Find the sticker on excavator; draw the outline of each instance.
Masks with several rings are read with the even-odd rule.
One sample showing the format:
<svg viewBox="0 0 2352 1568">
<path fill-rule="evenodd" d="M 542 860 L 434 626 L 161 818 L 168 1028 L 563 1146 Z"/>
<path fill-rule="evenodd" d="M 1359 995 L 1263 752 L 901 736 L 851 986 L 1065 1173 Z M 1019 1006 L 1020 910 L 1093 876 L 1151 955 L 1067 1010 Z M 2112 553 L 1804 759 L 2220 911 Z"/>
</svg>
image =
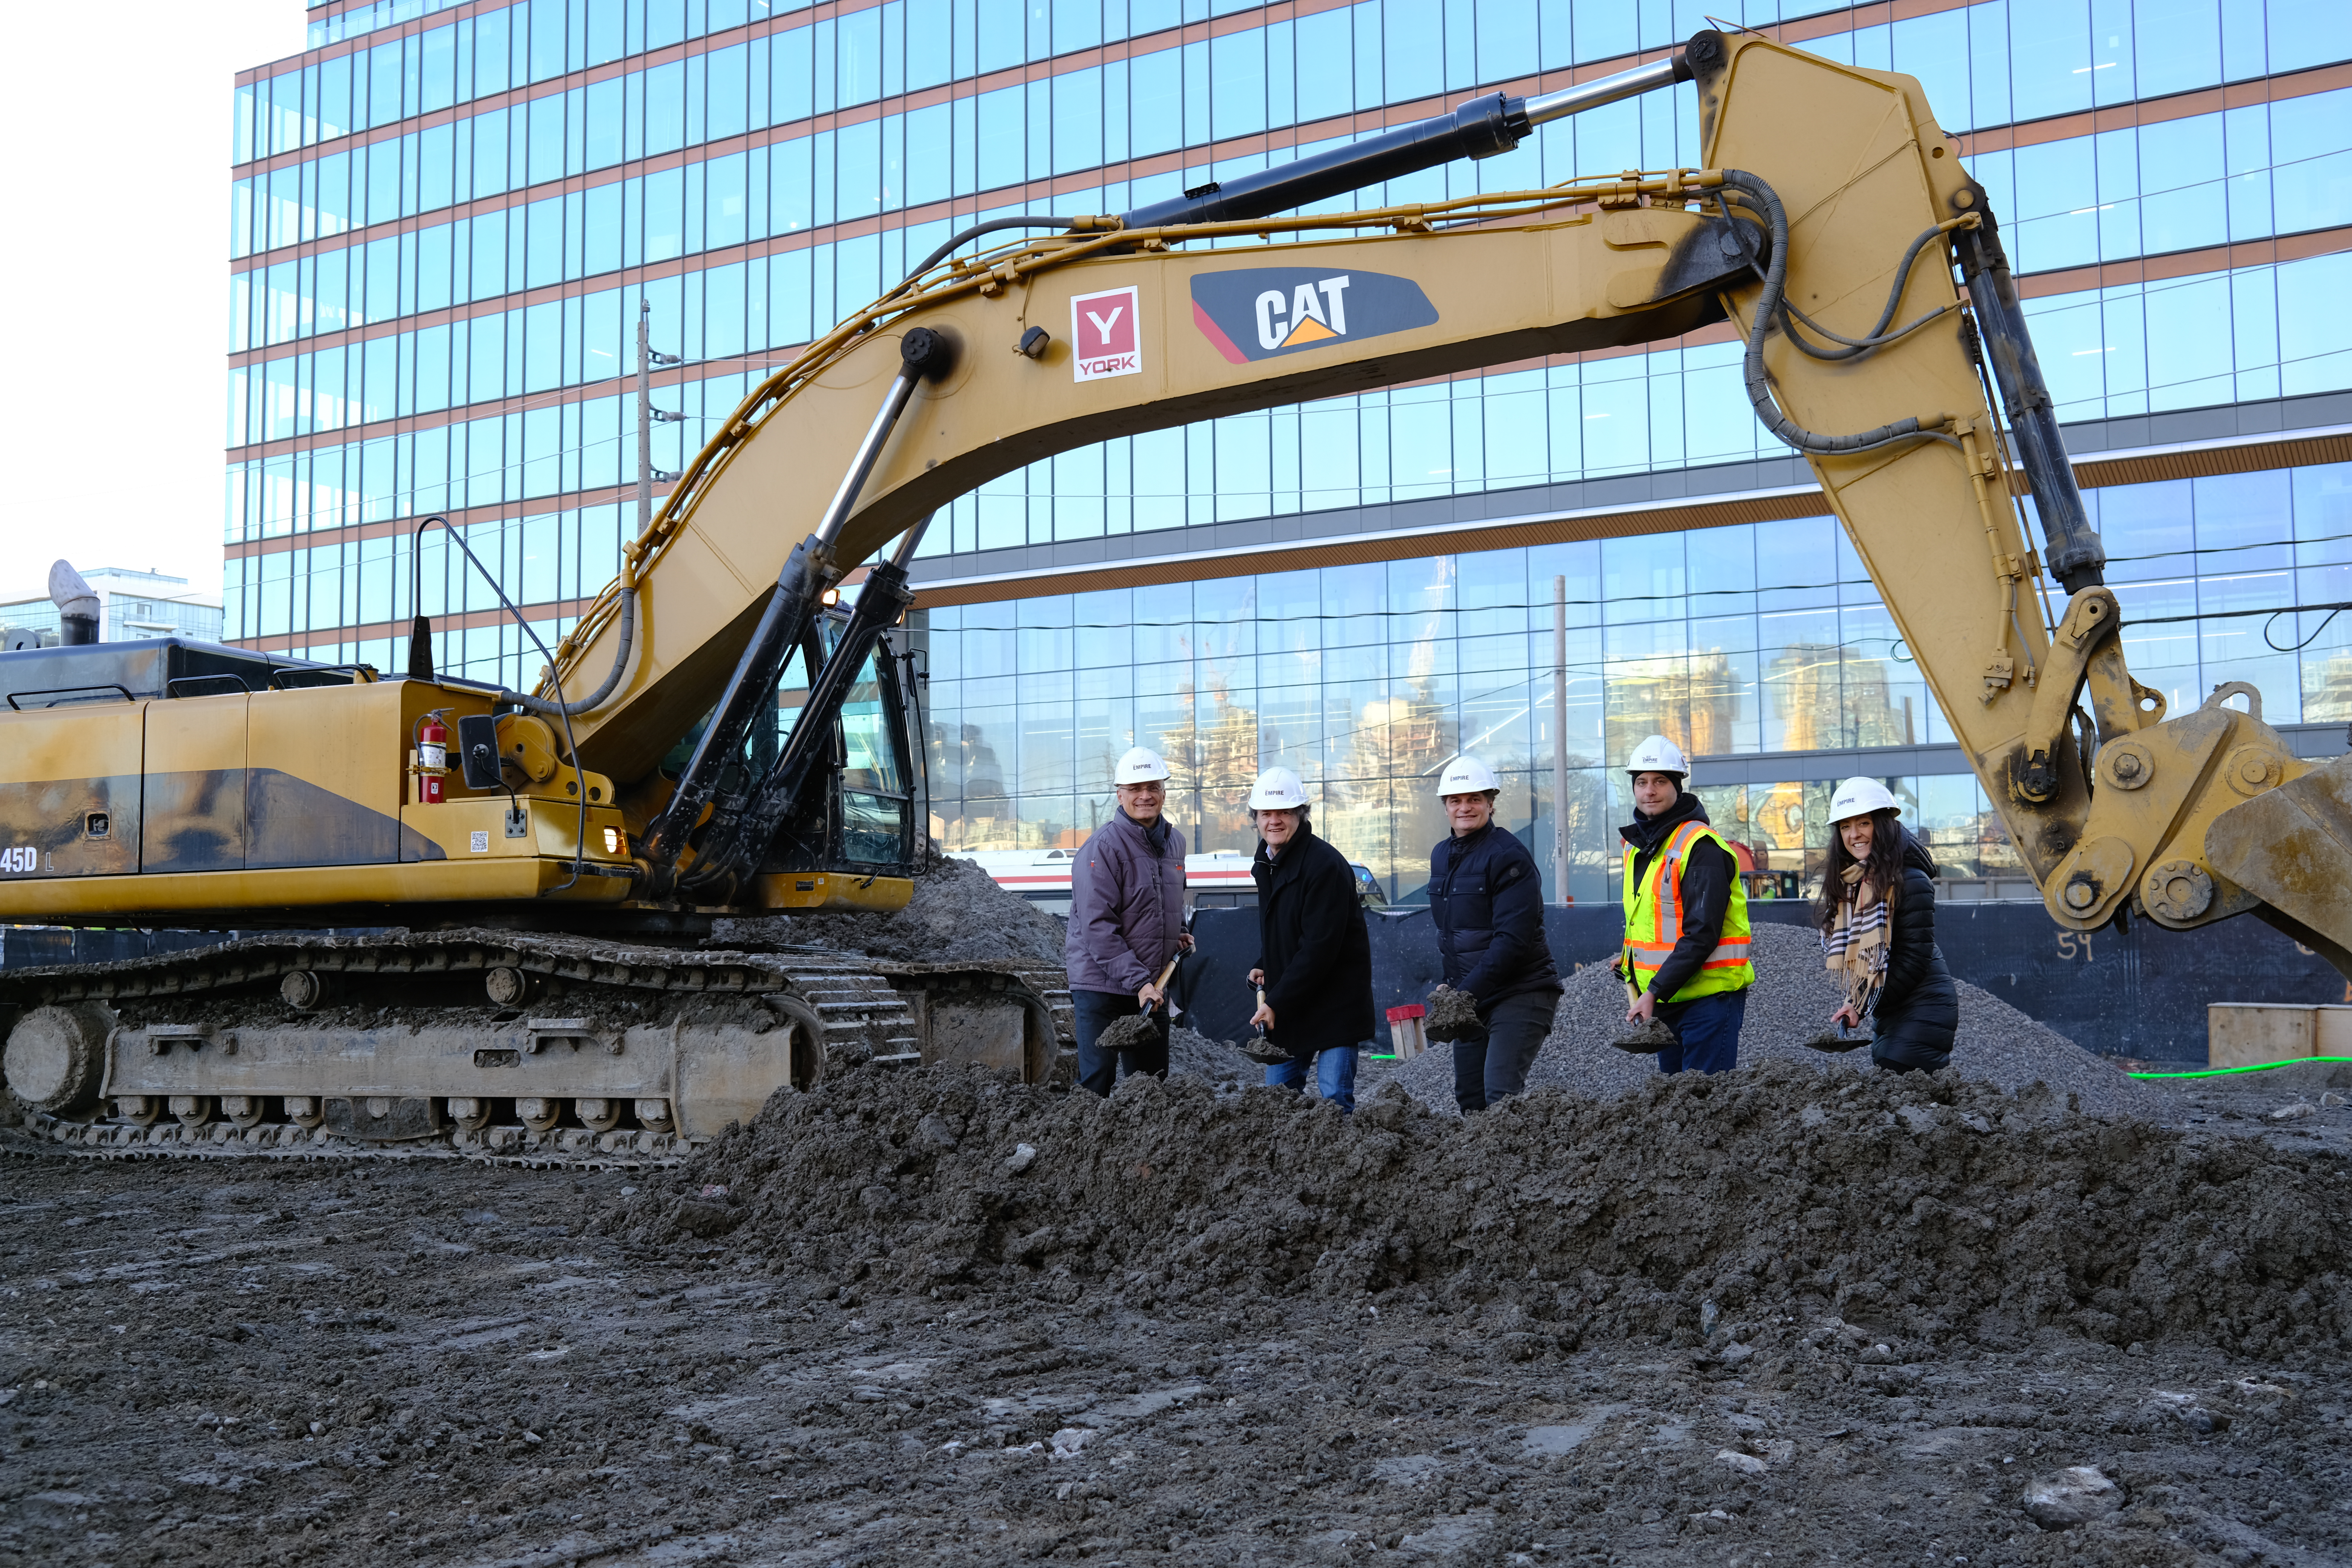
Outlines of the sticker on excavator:
<svg viewBox="0 0 2352 1568">
<path fill-rule="evenodd" d="M 1138 314 L 1138 287 L 1129 286 L 1120 289 L 1076 296 L 1071 302 L 1074 379 L 1080 382 L 1140 374 L 1142 366 Z"/>
<path fill-rule="evenodd" d="M 1435 324 L 1440 314 L 1418 285 L 1407 278 L 1358 271 L 1329 275 L 1313 268 L 1240 268 L 1196 276 L 1192 282 L 1194 321 L 1201 331 L 1230 363 L 1240 364 L 1311 349 L 1327 343 L 1364 339 Z"/>
</svg>

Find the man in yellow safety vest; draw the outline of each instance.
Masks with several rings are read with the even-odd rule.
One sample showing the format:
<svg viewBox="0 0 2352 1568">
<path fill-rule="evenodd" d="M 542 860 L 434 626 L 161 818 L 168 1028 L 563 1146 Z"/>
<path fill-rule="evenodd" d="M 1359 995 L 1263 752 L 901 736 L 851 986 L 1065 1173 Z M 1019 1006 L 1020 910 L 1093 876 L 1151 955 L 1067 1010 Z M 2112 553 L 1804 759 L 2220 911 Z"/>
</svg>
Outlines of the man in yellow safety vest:
<svg viewBox="0 0 2352 1568">
<path fill-rule="evenodd" d="M 1690 769 L 1679 749 L 1664 736 L 1653 735 L 1637 746 L 1629 761 L 1635 820 L 1621 830 L 1624 842 L 1622 899 L 1627 925 L 1618 972 L 1637 993 L 1628 1011 L 1629 1023 L 1656 1019 L 1671 1030 L 1676 1043 L 1657 1052 L 1661 1071 L 1721 1072 L 1735 1067 L 1748 991 L 1754 982 L 1748 916 L 1736 857 L 1710 825 L 1703 803 L 1683 787 Z"/>
</svg>

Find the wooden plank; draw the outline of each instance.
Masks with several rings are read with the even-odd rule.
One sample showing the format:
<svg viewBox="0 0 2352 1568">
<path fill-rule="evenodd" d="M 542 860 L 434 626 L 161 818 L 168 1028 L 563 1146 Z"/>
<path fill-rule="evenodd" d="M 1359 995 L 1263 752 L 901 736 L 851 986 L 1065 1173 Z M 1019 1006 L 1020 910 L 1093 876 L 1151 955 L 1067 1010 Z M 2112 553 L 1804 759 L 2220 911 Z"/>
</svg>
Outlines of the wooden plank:
<svg viewBox="0 0 2352 1568">
<path fill-rule="evenodd" d="M 2307 1005 L 2212 1003 L 2209 1005 L 2209 1064 L 2217 1068 L 2305 1058 L 2313 1056 L 2316 1015 L 2321 1009 Z"/>
</svg>

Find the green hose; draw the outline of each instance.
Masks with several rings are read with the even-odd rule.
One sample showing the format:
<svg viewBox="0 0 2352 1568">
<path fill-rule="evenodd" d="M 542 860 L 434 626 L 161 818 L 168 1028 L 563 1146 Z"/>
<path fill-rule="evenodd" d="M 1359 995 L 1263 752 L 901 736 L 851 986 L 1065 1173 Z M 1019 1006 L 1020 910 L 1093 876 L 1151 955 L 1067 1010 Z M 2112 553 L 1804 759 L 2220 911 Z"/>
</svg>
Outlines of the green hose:
<svg viewBox="0 0 2352 1568">
<path fill-rule="evenodd" d="M 2314 1064 L 2352 1064 L 2352 1057 L 2315 1057 L 2303 1058 L 2292 1058 L 2237 1067 L 2168 1072 L 2137 1072 L 2126 1075 L 2134 1079 L 2183 1079 L 2204 1078 L 2268 1070 L 2278 1068 Z"/>
</svg>

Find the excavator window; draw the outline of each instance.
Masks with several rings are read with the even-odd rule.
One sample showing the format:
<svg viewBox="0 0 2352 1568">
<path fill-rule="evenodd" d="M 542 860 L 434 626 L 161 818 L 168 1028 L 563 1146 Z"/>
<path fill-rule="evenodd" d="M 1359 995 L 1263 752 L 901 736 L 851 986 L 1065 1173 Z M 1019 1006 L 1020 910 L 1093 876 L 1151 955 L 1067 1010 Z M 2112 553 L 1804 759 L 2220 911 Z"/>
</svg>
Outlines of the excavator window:
<svg viewBox="0 0 2352 1568">
<path fill-rule="evenodd" d="M 891 717 L 878 683 L 873 659 L 869 658 L 849 694 L 839 721 L 844 764 L 840 773 L 841 852 L 851 864 L 893 865 L 905 858 L 904 826 L 911 801 L 898 747 L 893 739 Z"/>
<path fill-rule="evenodd" d="M 843 707 L 842 721 L 846 762 L 841 777 L 844 789 L 896 794 L 903 792 L 906 784 L 898 768 L 870 658 Z"/>
</svg>

